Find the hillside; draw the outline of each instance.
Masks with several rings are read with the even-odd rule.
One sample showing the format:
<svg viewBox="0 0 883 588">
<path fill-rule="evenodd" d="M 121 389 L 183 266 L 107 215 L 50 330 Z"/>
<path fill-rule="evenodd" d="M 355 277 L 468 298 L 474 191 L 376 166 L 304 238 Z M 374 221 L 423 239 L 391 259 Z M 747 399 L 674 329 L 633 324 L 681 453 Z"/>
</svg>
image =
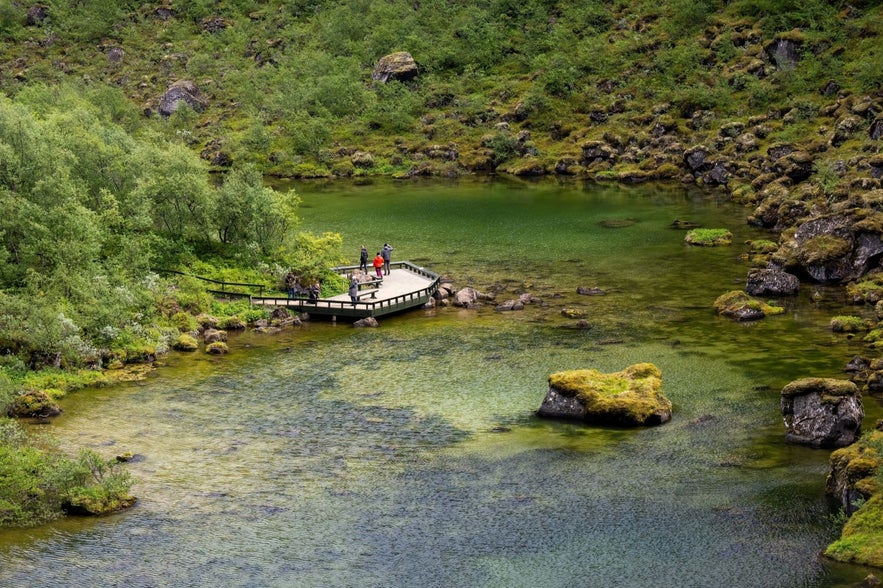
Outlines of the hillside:
<svg viewBox="0 0 883 588">
<path fill-rule="evenodd" d="M 222 1 L 141 3 L 100 0 L 89 2 L 4 3 L 0 23 L 4 43 L 0 64 L 0 84 L 11 95 L 30 85 L 72 80 L 88 85 L 103 83 L 116 87 L 169 137 L 176 137 L 219 168 L 248 160 L 266 172 L 283 176 L 452 174 L 497 171 L 529 175 L 560 173 L 641 180 L 696 172 L 684 164 L 684 150 L 700 143 L 726 162 L 725 175 L 698 173 L 700 183 L 723 184 L 747 200 L 762 186 L 752 184 L 759 171 L 754 162 L 776 143 L 801 144 L 812 154 L 811 180 L 828 192 L 862 173 L 852 158 L 878 152 L 880 134 L 883 10 L 880 2 L 669 1 L 564 3 L 555 1 L 423 2 Z M 405 81 L 374 82 L 372 72 L 383 56 L 403 50 L 413 56 L 418 74 Z M 164 117 L 161 97 L 175 82 L 187 89 L 189 104 Z"/>
</svg>

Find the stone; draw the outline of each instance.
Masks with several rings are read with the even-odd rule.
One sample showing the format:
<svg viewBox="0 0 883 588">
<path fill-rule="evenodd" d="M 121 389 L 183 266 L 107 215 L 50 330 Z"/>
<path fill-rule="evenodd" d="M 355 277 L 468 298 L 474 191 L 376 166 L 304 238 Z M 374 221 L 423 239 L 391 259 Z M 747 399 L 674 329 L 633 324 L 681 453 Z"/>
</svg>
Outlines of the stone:
<svg viewBox="0 0 883 588">
<path fill-rule="evenodd" d="M 390 80 L 395 80 L 405 82 L 409 81 L 417 77 L 419 70 L 416 63 L 410 53 L 406 52 L 397 52 L 385 56 L 380 59 L 375 67 L 371 77 L 373 80 L 385 83 Z"/>
<path fill-rule="evenodd" d="M 742 322 L 757 320 L 761 319 L 768 315 L 779 314 L 784 313 L 784 308 L 772 306 L 747 294 L 745 291 L 732 291 L 719 296 L 714 303 L 714 308 L 716 313 L 729 318 Z"/>
<path fill-rule="evenodd" d="M 662 393 L 661 371 L 651 363 L 633 364 L 620 372 L 602 373 L 594 369 L 573 370 L 555 373 L 549 376 L 549 387 L 546 396 L 537 412 L 538 416 L 544 417 L 577 420 L 593 424 L 613 426 L 646 426 L 663 424 L 671 419 L 672 403 Z"/>
<path fill-rule="evenodd" d="M 752 296 L 765 296 L 770 295 L 775 296 L 796 295 L 799 289 L 799 279 L 795 276 L 782 270 L 766 269 L 751 270 L 748 275 L 745 291 Z"/>
<path fill-rule="evenodd" d="M 788 383 L 781 392 L 781 409 L 786 428 L 786 442 L 801 444 L 819 448 L 835 448 L 844 447 L 854 442 L 859 436 L 864 415 L 861 394 L 856 384 L 850 381 L 831 378 L 804 378 Z"/>
<path fill-rule="evenodd" d="M 358 328 L 375 328 L 379 327 L 378 321 L 373 317 L 365 317 L 353 323 L 353 327 Z"/>
<path fill-rule="evenodd" d="M 186 103 L 195 111 L 200 112 L 205 109 L 208 103 L 195 83 L 187 80 L 179 80 L 171 85 L 160 99 L 158 110 L 159 114 L 166 117 L 170 116 L 179 108 L 182 103 Z"/>
<path fill-rule="evenodd" d="M 212 328 L 209 328 L 204 331 L 203 335 L 204 343 L 209 344 L 216 342 L 223 342 L 227 341 L 227 334 L 225 331 Z"/>
</svg>

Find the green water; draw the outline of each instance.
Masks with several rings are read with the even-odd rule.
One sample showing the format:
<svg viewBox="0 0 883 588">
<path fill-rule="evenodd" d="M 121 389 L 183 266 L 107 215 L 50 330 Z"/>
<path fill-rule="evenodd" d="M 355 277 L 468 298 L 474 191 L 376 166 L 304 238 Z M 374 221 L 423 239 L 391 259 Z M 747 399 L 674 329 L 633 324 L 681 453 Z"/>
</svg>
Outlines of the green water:
<svg viewBox="0 0 883 588">
<path fill-rule="evenodd" d="M 130 451 L 144 458 L 130 465 L 140 502 L 128 512 L 101 519 L 74 519 L 38 529 L 0 532 L 0 586 L 444 586 L 843 587 L 864 577 L 869 570 L 829 563 L 818 555 L 839 531 L 829 522 L 833 507 L 823 498 L 828 452 L 784 445 L 778 393 L 786 382 L 801 376 L 842 376 L 843 365 L 863 348 L 826 328 L 832 315 L 861 309 L 844 308 L 836 292 L 804 287 L 785 315 L 745 325 L 714 317 L 710 304 L 719 294 L 743 286 L 748 264 L 740 260 L 745 240 L 768 236 L 744 225 L 745 210 L 684 190 L 469 181 L 454 183 L 299 184 L 305 229 L 339 231 L 355 263 L 362 242 L 372 253 L 386 241 L 394 245 L 393 259 L 407 259 L 505 300 L 527 290 L 538 302 L 514 313 L 446 308 L 384 317 L 380 329 L 364 330 L 319 322 L 274 337 L 248 333 L 232 338 L 228 357 L 173 354 L 147 382 L 72 394 L 51 429 L 67 447 L 89 446 L 108 456 Z M 611 372 L 645 360 L 659 365 L 675 417 L 663 427 L 639 430 L 592 428 L 535 418 L 550 372 L 588 366 Z M 732 248 L 686 248 L 682 232 L 667 227 L 675 218 L 733 230 Z M 581 308 L 592 325 L 590 330 L 564 329 L 561 307 Z M 578 296 L 577 286 L 601 286 L 607 296 Z M 878 403 L 867 398 L 868 424 L 882 415 Z M 622 228 L 604 228 L 602 222 L 628 220 Z"/>
</svg>

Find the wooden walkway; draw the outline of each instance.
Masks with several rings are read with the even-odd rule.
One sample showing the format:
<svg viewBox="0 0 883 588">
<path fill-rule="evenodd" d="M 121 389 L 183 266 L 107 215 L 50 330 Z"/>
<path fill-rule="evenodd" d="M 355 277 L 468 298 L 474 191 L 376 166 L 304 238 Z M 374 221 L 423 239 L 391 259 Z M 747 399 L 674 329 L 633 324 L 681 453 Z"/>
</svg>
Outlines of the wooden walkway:
<svg viewBox="0 0 883 588">
<path fill-rule="evenodd" d="M 354 304 L 347 293 L 327 298 L 321 298 L 315 303 L 302 298 L 292 299 L 280 297 L 250 296 L 251 304 L 284 307 L 315 316 L 327 316 L 335 320 L 339 318 L 352 318 L 356 319 L 382 316 L 421 306 L 428 302 L 439 288 L 440 275 L 406 261 L 390 263 L 390 275 L 384 277 L 374 299 L 365 297 Z M 359 269 L 358 265 L 332 268 L 343 276 Z"/>
</svg>

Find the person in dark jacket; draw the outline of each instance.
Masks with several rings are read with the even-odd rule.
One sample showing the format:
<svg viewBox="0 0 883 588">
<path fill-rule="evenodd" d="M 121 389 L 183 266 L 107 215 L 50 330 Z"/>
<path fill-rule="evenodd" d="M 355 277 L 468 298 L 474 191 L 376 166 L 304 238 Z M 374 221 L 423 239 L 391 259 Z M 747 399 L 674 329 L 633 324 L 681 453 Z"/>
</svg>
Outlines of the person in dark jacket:
<svg viewBox="0 0 883 588">
<path fill-rule="evenodd" d="M 317 281 L 309 290 L 309 301 L 314 303 L 318 301 L 320 294 L 321 289 L 320 282 Z"/>
<path fill-rule="evenodd" d="M 360 264 L 359 269 L 367 273 L 368 271 L 368 251 L 365 245 L 361 245 L 360 254 Z"/>
<path fill-rule="evenodd" d="M 393 248 L 389 243 L 385 243 L 381 252 L 384 263 L 385 276 L 390 274 L 390 262 L 391 252 Z"/>
</svg>

